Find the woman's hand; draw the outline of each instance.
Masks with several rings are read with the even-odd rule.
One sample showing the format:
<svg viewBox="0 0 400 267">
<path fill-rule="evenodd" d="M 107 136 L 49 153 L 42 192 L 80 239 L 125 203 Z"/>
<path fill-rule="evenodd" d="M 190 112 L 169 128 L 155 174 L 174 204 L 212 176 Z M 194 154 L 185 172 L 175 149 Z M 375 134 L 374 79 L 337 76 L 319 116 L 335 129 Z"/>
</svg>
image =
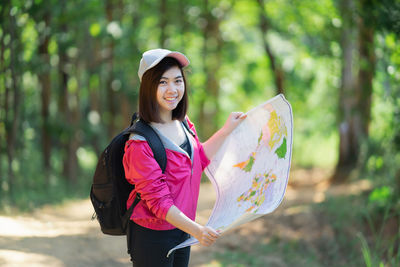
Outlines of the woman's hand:
<svg viewBox="0 0 400 267">
<path fill-rule="evenodd" d="M 175 206 L 173 205 L 168 211 L 166 216 L 166 220 L 173 225 L 196 238 L 200 243 L 201 245 L 205 246 L 209 246 L 213 244 L 220 235 L 219 233 L 210 227 L 201 225 L 193 221 L 189 218 Z"/>
<path fill-rule="evenodd" d="M 210 227 L 206 226 L 200 226 L 199 229 L 198 233 L 194 236 L 199 242 L 201 245 L 206 246 L 210 246 L 219 238 L 220 234 L 216 231 Z"/>
<path fill-rule="evenodd" d="M 219 130 L 203 144 L 203 147 L 207 158 L 211 160 L 215 155 L 223 143 L 226 137 L 248 116 L 242 112 L 232 112 L 229 116 L 223 127 Z"/>
<path fill-rule="evenodd" d="M 225 132 L 224 133 L 225 135 L 229 135 L 247 116 L 248 115 L 242 112 L 232 112 L 229 116 L 227 120 L 221 130 Z"/>
</svg>

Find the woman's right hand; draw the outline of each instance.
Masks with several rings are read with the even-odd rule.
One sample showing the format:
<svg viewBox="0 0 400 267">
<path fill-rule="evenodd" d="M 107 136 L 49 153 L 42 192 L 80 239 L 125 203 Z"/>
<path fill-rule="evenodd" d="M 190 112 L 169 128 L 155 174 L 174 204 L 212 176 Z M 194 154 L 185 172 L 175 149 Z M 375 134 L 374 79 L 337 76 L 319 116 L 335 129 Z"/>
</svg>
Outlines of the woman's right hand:
<svg viewBox="0 0 400 267">
<path fill-rule="evenodd" d="M 166 216 L 166 220 L 171 224 L 178 228 L 194 237 L 199 241 L 201 245 L 205 246 L 209 246 L 213 244 L 220 235 L 217 231 L 208 226 L 203 226 L 189 218 L 174 205 L 168 210 Z"/>
<path fill-rule="evenodd" d="M 220 234 L 216 231 L 210 227 L 206 226 L 200 226 L 199 229 L 198 233 L 194 236 L 199 242 L 201 245 L 206 246 L 210 246 L 219 238 Z"/>
</svg>

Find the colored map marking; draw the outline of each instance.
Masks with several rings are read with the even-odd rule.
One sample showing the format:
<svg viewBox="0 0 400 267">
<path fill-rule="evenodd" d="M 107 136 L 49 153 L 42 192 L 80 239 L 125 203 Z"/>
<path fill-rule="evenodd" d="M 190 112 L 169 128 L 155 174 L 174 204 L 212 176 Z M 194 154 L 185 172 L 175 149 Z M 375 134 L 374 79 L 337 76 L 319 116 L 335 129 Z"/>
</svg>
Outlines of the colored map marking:
<svg viewBox="0 0 400 267">
<path fill-rule="evenodd" d="M 265 132 L 269 131 L 263 135 L 267 135 L 269 140 L 264 139 L 271 150 L 279 143 L 284 136 L 287 136 L 287 129 L 284 123 L 284 120 L 279 116 L 277 114 L 275 110 L 273 110 L 270 114 L 270 118 L 267 124 L 267 127 L 264 127 L 263 131 Z"/>
<path fill-rule="evenodd" d="M 285 138 L 284 136 L 283 141 L 281 145 L 275 152 L 278 157 L 278 158 L 283 159 L 281 158 L 285 158 L 287 150 L 287 146 L 286 137 Z"/>
<path fill-rule="evenodd" d="M 256 175 L 252 182 L 252 187 L 248 190 L 240 195 L 237 199 L 237 202 L 239 202 L 239 206 L 241 206 L 242 202 L 246 202 L 250 201 L 252 205 L 245 212 L 249 212 L 255 209 L 253 212 L 256 212 L 260 206 L 261 206 L 265 199 L 265 192 L 269 184 L 276 181 L 276 176 L 277 175 L 268 173 L 263 175 L 261 174 Z"/>
<path fill-rule="evenodd" d="M 283 139 L 282 143 L 275 151 L 275 152 L 279 159 L 285 158 L 287 150 L 287 144 L 286 139 L 287 133 L 287 129 L 282 118 L 278 116 L 276 112 L 271 105 L 268 104 L 265 108 L 270 112 L 270 118 L 267 123 L 263 128 L 258 139 L 256 151 L 258 151 L 263 141 L 266 146 L 271 150 Z M 252 152 L 247 160 L 233 165 L 233 167 L 237 167 L 246 172 L 251 172 L 253 166 L 256 158 L 256 152 Z"/>
<path fill-rule="evenodd" d="M 256 152 L 252 152 L 248 160 L 245 161 L 234 165 L 233 167 L 237 167 L 241 169 L 246 172 L 251 172 L 251 170 L 254 164 L 255 160 Z"/>
</svg>

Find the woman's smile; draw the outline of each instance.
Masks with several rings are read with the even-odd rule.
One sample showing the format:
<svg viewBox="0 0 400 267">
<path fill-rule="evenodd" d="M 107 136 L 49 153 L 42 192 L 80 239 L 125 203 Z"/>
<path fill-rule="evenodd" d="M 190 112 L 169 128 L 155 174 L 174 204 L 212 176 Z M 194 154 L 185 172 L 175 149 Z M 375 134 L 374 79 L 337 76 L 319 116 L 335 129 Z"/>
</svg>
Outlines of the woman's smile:
<svg viewBox="0 0 400 267">
<path fill-rule="evenodd" d="M 177 99 L 177 96 L 173 96 L 175 97 L 168 97 L 164 98 L 168 101 L 172 101 L 171 102 Z"/>
</svg>

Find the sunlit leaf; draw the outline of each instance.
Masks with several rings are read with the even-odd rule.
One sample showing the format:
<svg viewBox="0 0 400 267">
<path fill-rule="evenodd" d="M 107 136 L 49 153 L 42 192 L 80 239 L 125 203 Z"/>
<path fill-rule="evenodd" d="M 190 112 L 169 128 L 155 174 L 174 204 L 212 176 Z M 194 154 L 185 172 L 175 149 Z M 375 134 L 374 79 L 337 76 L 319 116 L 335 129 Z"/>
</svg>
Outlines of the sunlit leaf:
<svg viewBox="0 0 400 267">
<path fill-rule="evenodd" d="M 369 196 L 369 199 L 370 203 L 376 203 L 382 205 L 384 205 L 389 199 L 391 195 L 391 191 L 389 187 L 387 186 L 384 186 L 377 188 L 372 191 Z"/>
<path fill-rule="evenodd" d="M 90 25 L 89 31 L 92 36 L 95 37 L 99 35 L 101 31 L 101 27 L 99 23 L 94 23 Z"/>
</svg>

